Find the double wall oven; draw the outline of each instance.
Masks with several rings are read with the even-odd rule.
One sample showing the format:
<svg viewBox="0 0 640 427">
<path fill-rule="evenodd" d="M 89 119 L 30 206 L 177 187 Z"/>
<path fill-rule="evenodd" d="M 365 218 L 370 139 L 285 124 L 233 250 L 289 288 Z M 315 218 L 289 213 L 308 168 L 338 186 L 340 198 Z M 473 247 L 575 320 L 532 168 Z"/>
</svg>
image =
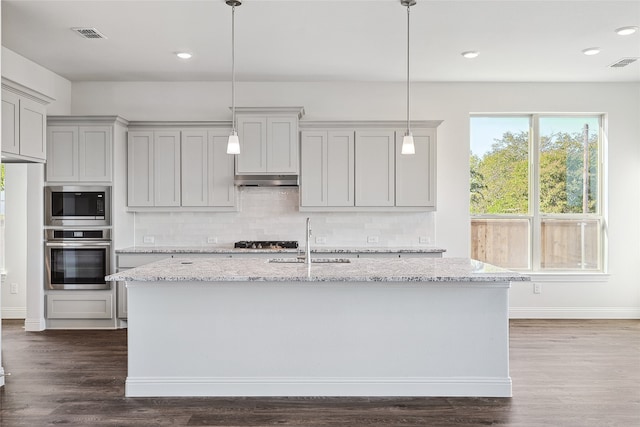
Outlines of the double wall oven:
<svg viewBox="0 0 640 427">
<path fill-rule="evenodd" d="M 111 273 L 111 219 L 110 212 L 111 188 L 106 186 L 50 186 L 45 188 L 45 281 L 48 289 L 74 290 L 87 290 L 110 289 L 111 284 L 103 279 Z"/>
</svg>

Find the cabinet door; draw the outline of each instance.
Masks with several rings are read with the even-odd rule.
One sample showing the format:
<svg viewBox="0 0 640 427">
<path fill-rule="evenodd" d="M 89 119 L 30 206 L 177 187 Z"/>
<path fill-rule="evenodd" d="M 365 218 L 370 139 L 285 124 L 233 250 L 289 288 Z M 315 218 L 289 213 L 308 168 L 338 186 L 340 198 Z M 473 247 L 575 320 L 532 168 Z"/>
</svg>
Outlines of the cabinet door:
<svg viewBox="0 0 640 427">
<path fill-rule="evenodd" d="M 20 139 L 20 154 L 26 156 L 41 159 L 46 159 L 46 110 L 45 106 L 29 99 L 22 98 L 20 101 L 20 129 L 19 133 Z"/>
<path fill-rule="evenodd" d="M 180 176 L 181 172 L 180 157 L 180 131 L 156 131 L 154 134 L 154 151 L 153 155 L 154 171 L 153 175 L 154 189 L 154 206 L 170 207 L 175 206 L 180 206 L 181 201 L 180 190 Z"/>
<path fill-rule="evenodd" d="M 235 206 L 236 189 L 234 183 L 235 172 L 234 169 L 234 156 L 227 154 L 226 149 L 229 132 L 213 131 L 209 131 L 208 136 L 209 140 L 208 147 L 208 171 L 209 181 L 208 201 L 209 206 L 226 207 L 231 207 Z"/>
<path fill-rule="evenodd" d="M 357 131 L 355 143 L 355 194 L 356 206 L 382 207 L 394 206 L 395 200 L 394 192 L 395 188 L 394 182 L 395 166 L 395 131 Z"/>
<path fill-rule="evenodd" d="M 19 154 L 19 106 L 20 100 L 19 96 L 9 91 L 3 90 L 2 93 L 2 136 L 2 152 L 5 152 L 15 154 Z"/>
<path fill-rule="evenodd" d="M 300 182 L 301 206 L 315 207 L 318 206 L 327 206 L 327 175 L 328 171 L 327 158 L 327 143 L 328 133 L 323 131 L 303 131 L 301 137 L 301 175 Z"/>
<path fill-rule="evenodd" d="M 238 132 L 241 150 L 240 154 L 236 156 L 237 160 L 237 172 L 240 174 L 258 174 L 267 172 L 266 155 L 267 127 L 267 121 L 265 116 L 243 116 L 237 118 Z"/>
<path fill-rule="evenodd" d="M 46 169 L 46 180 L 50 182 L 59 181 L 77 181 L 79 176 L 78 165 L 78 126 L 50 126 L 48 129 L 48 149 Z"/>
<path fill-rule="evenodd" d="M 267 122 L 266 169 L 268 173 L 285 174 L 298 174 L 298 154 L 297 119 L 290 117 L 268 117 Z"/>
<path fill-rule="evenodd" d="M 328 131 L 326 162 L 328 166 L 327 179 L 327 202 L 328 206 L 354 206 L 354 183 L 355 179 L 354 168 L 355 162 L 354 135 L 354 131 Z"/>
<path fill-rule="evenodd" d="M 153 165 L 154 153 L 153 132 L 132 131 L 128 133 L 128 173 L 127 177 L 128 185 L 128 206 L 142 207 L 149 206 L 154 206 L 154 163 Z"/>
<path fill-rule="evenodd" d="M 182 176 L 181 182 L 182 206 L 208 206 L 208 145 L 207 130 L 201 131 L 182 131 L 181 154 Z"/>
<path fill-rule="evenodd" d="M 409 207 L 435 207 L 436 173 L 436 129 L 425 129 L 414 132 L 415 155 L 402 155 L 401 150 L 403 135 L 401 131 L 396 132 L 396 178 L 395 182 L 396 198 L 396 206 Z"/>
<path fill-rule="evenodd" d="M 112 181 L 112 143 L 111 128 L 108 126 L 79 126 L 78 152 L 79 160 L 78 166 L 79 174 L 79 181 L 108 182 Z"/>
</svg>

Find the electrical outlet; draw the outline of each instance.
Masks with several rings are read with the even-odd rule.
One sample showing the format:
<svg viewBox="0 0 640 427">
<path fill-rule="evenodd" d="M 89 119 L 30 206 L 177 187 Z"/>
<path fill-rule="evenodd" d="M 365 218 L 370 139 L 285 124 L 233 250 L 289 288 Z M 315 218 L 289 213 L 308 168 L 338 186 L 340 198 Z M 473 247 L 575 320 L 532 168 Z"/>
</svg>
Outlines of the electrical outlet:
<svg viewBox="0 0 640 427">
<path fill-rule="evenodd" d="M 217 237 L 208 237 L 207 239 L 207 243 L 210 244 L 217 244 L 218 242 Z"/>
<path fill-rule="evenodd" d="M 538 283 L 533 283 L 533 293 L 536 294 L 541 294 L 542 288 L 542 284 Z"/>
<path fill-rule="evenodd" d="M 316 236 L 315 241 L 316 244 L 326 244 L 327 240 L 326 241 L 326 237 L 322 236 Z"/>
<path fill-rule="evenodd" d="M 367 238 L 367 242 L 370 243 L 379 243 L 379 237 L 377 236 L 368 236 Z"/>
<path fill-rule="evenodd" d="M 17 294 L 18 292 L 18 283 L 11 283 L 10 286 L 10 293 L 13 294 Z"/>
<path fill-rule="evenodd" d="M 422 244 L 431 244 L 431 238 L 426 236 L 419 236 L 419 243 Z"/>
<path fill-rule="evenodd" d="M 152 244 L 156 241 L 155 240 L 154 236 L 144 236 L 143 239 L 143 243 L 148 244 Z"/>
</svg>

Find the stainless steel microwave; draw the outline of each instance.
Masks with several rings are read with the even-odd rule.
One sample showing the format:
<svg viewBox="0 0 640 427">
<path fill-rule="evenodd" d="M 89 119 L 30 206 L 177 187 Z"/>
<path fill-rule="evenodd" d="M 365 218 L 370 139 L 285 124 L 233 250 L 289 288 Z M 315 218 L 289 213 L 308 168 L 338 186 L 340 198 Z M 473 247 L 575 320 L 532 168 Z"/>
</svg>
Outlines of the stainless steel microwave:
<svg viewBox="0 0 640 427">
<path fill-rule="evenodd" d="M 46 186 L 45 191 L 45 224 L 49 226 L 111 226 L 111 186 Z"/>
</svg>

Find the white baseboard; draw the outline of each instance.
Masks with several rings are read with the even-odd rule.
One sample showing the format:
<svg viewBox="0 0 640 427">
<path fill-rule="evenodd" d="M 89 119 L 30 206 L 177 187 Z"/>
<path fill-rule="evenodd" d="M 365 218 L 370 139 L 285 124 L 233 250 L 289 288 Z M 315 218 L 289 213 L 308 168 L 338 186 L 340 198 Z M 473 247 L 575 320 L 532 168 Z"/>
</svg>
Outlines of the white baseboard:
<svg viewBox="0 0 640 427">
<path fill-rule="evenodd" d="M 2 307 L 1 309 L 2 319 L 26 319 L 26 307 Z"/>
<path fill-rule="evenodd" d="M 514 319 L 640 319 L 640 307 L 513 307 L 509 309 L 509 318 Z"/>
<path fill-rule="evenodd" d="M 44 318 L 29 318 L 25 319 L 25 331 L 33 332 L 44 331 L 46 328 L 46 322 Z"/>
<path fill-rule="evenodd" d="M 182 377 L 126 377 L 125 397 L 208 396 L 232 397 L 239 396 L 471 396 L 494 397 L 511 397 L 512 393 L 511 377 L 476 377 L 436 378 L 289 378 L 243 377 L 239 378 Z"/>
</svg>

